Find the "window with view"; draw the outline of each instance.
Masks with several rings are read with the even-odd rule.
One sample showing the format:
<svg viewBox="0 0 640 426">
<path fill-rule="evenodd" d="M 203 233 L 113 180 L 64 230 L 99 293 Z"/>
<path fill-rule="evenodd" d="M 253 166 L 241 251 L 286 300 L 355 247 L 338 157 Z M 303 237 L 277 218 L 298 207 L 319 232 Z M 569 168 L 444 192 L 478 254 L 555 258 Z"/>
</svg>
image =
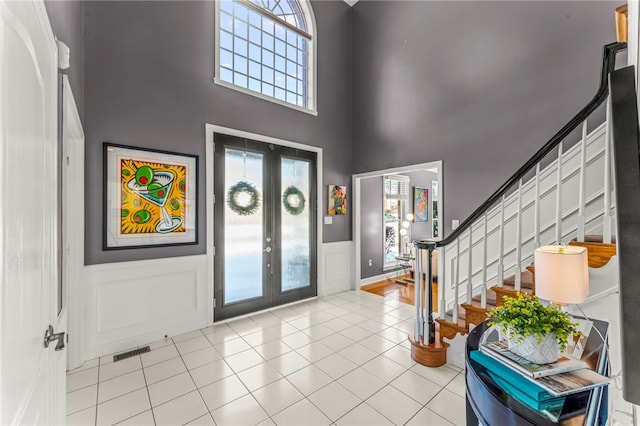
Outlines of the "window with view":
<svg viewBox="0 0 640 426">
<path fill-rule="evenodd" d="M 216 3 L 218 23 L 217 40 L 216 82 L 254 95 L 301 109 L 315 111 L 313 79 L 313 20 L 310 7 L 305 0 L 223 0 Z"/>
<path fill-rule="evenodd" d="M 397 268 L 398 264 L 397 257 L 403 253 L 403 238 L 401 224 L 407 211 L 407 204 L 409 196 L 409 177 L 398 175 L 388 175 L 383 177 L 383 223 L 384 231 L 383 235 L 384 255 L 383 270 Z"/>
</svg>

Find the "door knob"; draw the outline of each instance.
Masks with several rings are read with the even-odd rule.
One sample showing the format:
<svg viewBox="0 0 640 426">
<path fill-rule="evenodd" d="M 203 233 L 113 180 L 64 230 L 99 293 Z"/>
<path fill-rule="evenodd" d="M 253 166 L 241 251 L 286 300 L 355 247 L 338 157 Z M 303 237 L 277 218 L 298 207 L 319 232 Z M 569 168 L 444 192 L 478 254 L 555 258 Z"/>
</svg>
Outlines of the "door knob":
<svg viewBox="0 0 640 426">
<path fill-rule="evenodd" d="M 50 343 L 57 340 L 57 343 L 55 347 L 55 351 L 59 351 L 65 348 L 64 340 L 65 332 L 54 333 L 53 325 L 49 325 L 45 332 L 44 339 L 44 348 L 48 348 Z"/>
</svg>

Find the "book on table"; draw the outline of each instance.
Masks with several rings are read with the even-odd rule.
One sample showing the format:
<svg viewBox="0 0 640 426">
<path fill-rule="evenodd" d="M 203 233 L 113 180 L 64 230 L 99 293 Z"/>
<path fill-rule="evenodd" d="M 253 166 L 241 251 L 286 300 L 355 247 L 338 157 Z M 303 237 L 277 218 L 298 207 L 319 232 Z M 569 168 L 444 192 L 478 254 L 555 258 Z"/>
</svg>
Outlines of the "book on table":
<svg viewBox="0 0 640 426">
<path fill-rule="evenodd" d="M 540 364 L 534 363 L 510 351 L 507 342 L 503 340 L 484 342 L 480 346 L 480 350 L 525 375 L 535 378 L 587 368 L 586 362 L 576 359 L 561 355 L 556 362 L 545 364 Z"/>
<path fill-rule="evenodd" d="M 513 368 L 511 364 L 506 362 L 508 358 L 488 349 L 482 350 L 482 344 L 479 352 L 471 357 L 489 371 L 516 385 L 522 390 L 538 401 L 542 401 L 556 397 L 565 396 L 573 393 L 580 392 L 608 384 L 610 379 L 588 368 L 584 368 L 533 378 L 530 373 L 522 373 L 521 369 Z"/>
<path fill-rule="evenodd" d="M 508 366 L 497 361 L 480 350 L 470 351 L 470 359 L 479 364 L 485 372 L 505 394 L 536 411 L 553 421 L 557 422 L 563 412 L 567 394 L 560 396 L 555 395 L 551 393 L 544 383 L 540 383 L 541 378 L 535 379 L 523 375 Z"/>
</svg>

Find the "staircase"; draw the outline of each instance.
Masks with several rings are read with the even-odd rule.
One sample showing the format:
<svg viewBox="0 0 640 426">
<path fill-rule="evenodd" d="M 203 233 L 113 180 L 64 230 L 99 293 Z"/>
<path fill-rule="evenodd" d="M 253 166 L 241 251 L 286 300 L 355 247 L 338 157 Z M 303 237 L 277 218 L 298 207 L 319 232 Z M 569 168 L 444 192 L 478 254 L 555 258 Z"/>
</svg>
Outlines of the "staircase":
<svg viewBox="0 0 640 426">
<path fill-rule="evenodd" d="M 608 76 L 614 69 L 616 53 L 626 48 L 625 43 L 613 43 L 604 47 L 600 87 L 592 100 L 485 202 L 445 239 L 416 242 L 415 305 L 416 317 L 410 338 L 413 359 L 424 365 L 435 367 L 446 363 L 447 341 L 468 333 L 470 328 L 483 322 L 492 308 L 503 304 L 503 296 L 512 296 L 520 292 L 535 294 L 533 255 L 535 249 L 541 245 L 565 243 L 587 247 L 590 268 L 602 268 L 616 254 L 615 227 L 615 195 L 612 178 L 611 106 L 608 100 Z M 432 279 L 431 259 L 437 252 L 437 300 L 424 284 Z M 606 121 L 593 128 L 593 114 L 600 105 L 606 105 Z M 575 130 L 581 130 L 579 140 L 572 139 Z M 436 305 L 440 316 L 436 319 L 433 312 Z"/>
<path fill-rule="evenodd" d="M 453 320 L 453 315 L 450 311 L 441 319 L 437 318 L 439 339 L 454 339 L 458 334 L 465 335 L 469 332 L 470 326 L 476 326 L 485 321 L 489 312 L 495 307 L 503 305 L 503 297 L 514 297 L 520 292 L 535 295 L 535 269 L 533 265 L 529 265 L 521 274 L 521 285 L 520 290 L 515 290 L 515 275 L 505 278 L 502 286 L 494 286 L 487 290 L 486 305 L 482 306 L 482 298 L 480 294 L 472 296 L 471 303 L 464 303 L 460 304 L 456 321 Z M 615 237 L 611 243 L 602 243 L 602 236 L 587 235 L 584 242 L 573 241 L 568 244 L 586 247 L 588 251 L 588 263 L 590 268 L 599 268 L 606 265 L 616 253 Z"/>
</svg>

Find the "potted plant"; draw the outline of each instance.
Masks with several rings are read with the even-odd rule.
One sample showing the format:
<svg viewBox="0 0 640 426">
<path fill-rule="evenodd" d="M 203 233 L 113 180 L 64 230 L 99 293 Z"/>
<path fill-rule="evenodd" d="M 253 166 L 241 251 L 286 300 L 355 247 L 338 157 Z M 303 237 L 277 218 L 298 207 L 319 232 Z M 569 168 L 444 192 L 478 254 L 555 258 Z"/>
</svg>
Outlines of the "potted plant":
<svg viewBox="0 0 640 426">
<path fill-rule="evenodd" d="M 551 306 L 544 306 L 536 296 L 520 293 L 515 298 L 504 297 L 504 305 L 493 309 L 489 314 L 490 322 L 498 327 L 507 340 L 511 351 L 534 363 L 543 364 L 554 362 L 558 359 L 559 353 L 566 350 L 568 339 L 572 334 L 579 335 L 578 324 L 572 321 L 568 313 Z"/>
</svg>

